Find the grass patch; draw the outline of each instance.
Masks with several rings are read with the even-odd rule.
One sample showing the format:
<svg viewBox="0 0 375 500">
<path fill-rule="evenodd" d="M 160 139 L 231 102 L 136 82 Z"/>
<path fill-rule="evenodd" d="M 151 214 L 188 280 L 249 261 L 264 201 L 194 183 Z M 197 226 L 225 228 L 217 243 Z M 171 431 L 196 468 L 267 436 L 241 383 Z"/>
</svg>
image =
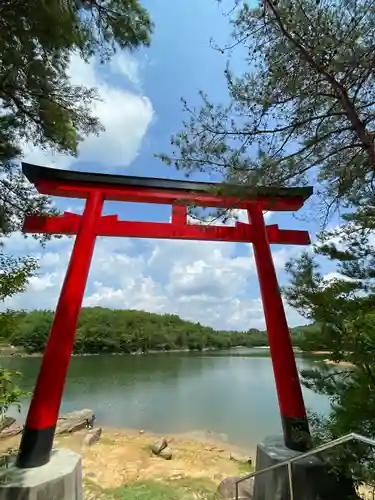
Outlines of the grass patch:
<svg viewBox="0 0 375 500">
<path fill-rule="evenodd" d="M 196 491 L 209 492 L 215 492 L 217 487 L 213 481 L 208 478 L 202 478 L 184 477 L 176 480 L 170 479 L 167 484 L 177 485 L 184 488 L 189 489 Z"/>
<path fill-rule="evenodd" d="M 253 465 L 243 463 L 239 463 L 238 466 L 238 470 L 240 475 L 247 475 L 253 472 L 254 472 L 255 469 Z"/>
<path fill-rule="evenodd" d="M 90 500 L 113 500 L 113 496 L 111 495 L 93 481 L 85 477 L 84 482 L 84 490 L 85 494 L 84 498 Z"/>
<path fill-rule="evenodd" d="M 153 480 L 143 481 L 139 481 L 122 486 L 109 492 L 114 500 L 199 500 L 214 500 L 215 485 L 211 481 L 187 478 L 167 482 L 151 481 Z"/>
</svg>

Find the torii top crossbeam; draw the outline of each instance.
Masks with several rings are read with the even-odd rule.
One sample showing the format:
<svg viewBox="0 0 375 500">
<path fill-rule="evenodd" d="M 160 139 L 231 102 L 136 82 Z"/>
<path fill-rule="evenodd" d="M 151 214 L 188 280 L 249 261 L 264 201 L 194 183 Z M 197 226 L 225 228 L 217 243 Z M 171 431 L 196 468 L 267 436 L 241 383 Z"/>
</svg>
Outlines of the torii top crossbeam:
<svg viewBox="0 0 375 500">
<path fill-rule="evenodd" d="M 295 450 L 305 450 L 309 445 L 309 428 L 286 318 L 270 248 L 270 243 L 308 245 L 310 241 L 308 232 L 304 231 L 278 229 L 277 225 L 265 225 L 262 211 L 295 211 L 300 209 L 313 192 L 311 187 L 295 188 L 259 187 L 253 188 L 209 183 L 78 172 L 48 168 L 23 163 L 22 168 L 25 175 L 41 194 L 86 199 L 83 215 L 68 213 L 58 216 L 26 216 L 23 231 L 33 233 L 76 235 L 74 246 L 56 310 L 53 323 L 26 421 L 16 465 L 24 468 L 41 466 L 49 461 L 64 386 L 92 257 L 97 236 L 182 239 L 242 242 L 252 243 L 259 280 L 284 435 L 285 446 Z M 171 222 L 139 222 L 118 220 L 117 215 L 102 216 L 103 203 L 107 200 L 173 205 Z M 234 227 L 188 224 L 187 207 L 190 203 L 198 206 L 246 209 L 250 224 L 236 223 Z M 234 196 L 222 195 L 225 186 L 225 193 L 234 192 Z"/>
<path fill-rule="evenodd" d="M 298 211 L 313 192 L 313 187 L 282 188 L 276 187 L 251 187 L 219 183 L 197 182 L 175 180 L 169 179 L 82 172 L 49 168 L 26 163 L 22 163 L 23 172 L 30 182 L 34 184 L 40 193 L 49 195 L 76 198 L 87 198 L 91 191 L 100 189 L 106 200 L 166 204 L 172 205 L 181 200 L 196 202 L 202 207 L 241 208 L 246 209 L 249 201 L 257 199 L 262 201 L 263 210 L 282 211 Z M 238 198 L 219 195 L 224 188 L 229 189 L 235 189 Z M 212 191 L 217 190 L 218 195 Z"/>
<path fill-rule="evenodd" d="M 28 180 L 34 184 L 40 193 L 55 196 L 88 199 L 93 192 L 100 192 L 104 200 L 161 204 L 172 205 L 172 223 L 119 221 L 117 215 L 101 216 L 97 223 L 97 236 L 165 238 L 174 239 L 213 240 L 235 242 L 253 242 L 252 225 L 237 222 L 235 227 L 187 224 L 187 204 L 195 204 L 202 207 L 214 207 L 247 209 L 253 201 L 261 202 L 262 210 L 283 211 L 298 211 L 313 192 L 311 187 L 293 188 L 259 187 L 255 188 L 200 182 L 193 182 L 165 179 L 82 172 L 54 169 L 23 163 L 23 171 Z M 25 219 L 24 232 L 76 235 L 82 216 L 65 212 L 63 216 L 55 217 L 30 216 Z M 266 227 L 270 244 L 283 244 L 306 245 L 311 243 L 307 231 L 287 230 L 280 230 L 277 225 L 271 225 Z M 220 195 L 223 187 L 236 192 L 237 198 Z"/>
</svg>

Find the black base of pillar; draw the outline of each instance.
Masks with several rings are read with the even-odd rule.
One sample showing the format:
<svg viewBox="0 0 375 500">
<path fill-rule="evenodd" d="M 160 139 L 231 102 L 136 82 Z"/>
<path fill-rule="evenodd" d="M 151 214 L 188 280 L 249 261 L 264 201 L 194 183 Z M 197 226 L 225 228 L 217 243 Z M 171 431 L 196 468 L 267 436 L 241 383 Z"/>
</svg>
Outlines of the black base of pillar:
<svg viewBox="0 0 375 500">
<path fill-rule="evenodd" d="M 21 468 L 35 468 L 46 464 L 49 462 L 52 449 L 55 430 L 55 426 L 43 429 L 30 429 L 26 428 L 24 429 L 16 462 L 16 467 Z"/>
<path fill-rule="evenodd" d="M 288 500 L 292 498 L 296 500 L 359 500 L 351 480 L 334 474 L 330 474 L 327 466 L 321 458 L 313 455 L 292 464 L 293 498 L 290 493 L 289 480 L 287 466 L 282 467 L 260 474 L 254 478 L 254 487 L 252 500 Z M 262 470 L 303 454 L 300 452 L 291 450 L 285 447 L 283 437 L 269 437 L 257 446 L 256 470 Z"/>
<path fill-rule="evenodd" d="M 284 436 L 284 443 L 286 447 L 292 450 L 296 451 L 305 452 L 311 449 L 312 444 L 311 439 L 308 422 L 307 418 L 296 418 L 281 416 Z"/>
</svg>

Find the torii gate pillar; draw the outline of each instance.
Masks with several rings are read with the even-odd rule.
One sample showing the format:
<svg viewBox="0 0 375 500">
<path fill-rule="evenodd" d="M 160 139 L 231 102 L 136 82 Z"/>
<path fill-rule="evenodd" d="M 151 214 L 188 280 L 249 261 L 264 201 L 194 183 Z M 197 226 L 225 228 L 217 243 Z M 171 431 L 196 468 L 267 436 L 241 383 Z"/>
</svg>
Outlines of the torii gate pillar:
<svg viewBox="0 0 375 500">
<path fill-rule="evenodd" d="M 104 199 L 100 192 L 93 192 L 87 199 L 84 211 L 74 244 L 69 264 L 60 294 L 49 338 L 44 355 L 27 417 L 17 460 L 17 467 L 28 468 L 43 465 L 49 461 L 67 373 L 72 352 L 79 315 L 85 290 L 96 239 L 96 228 L 101 216 Z"/>
<path fill-rule="evenodd" d="M 253 244 L 255 260 L 259 279 L 262 300 L 275 379 L 284 436 L 285 447 L 298 451 L 305 451 L 309 446 L 310 436 L 305 407 L 289 330 L 275 270 L 261 207 L 258 203 L 247 210 L 254 229 L 254 240 Z"/>
</svg>

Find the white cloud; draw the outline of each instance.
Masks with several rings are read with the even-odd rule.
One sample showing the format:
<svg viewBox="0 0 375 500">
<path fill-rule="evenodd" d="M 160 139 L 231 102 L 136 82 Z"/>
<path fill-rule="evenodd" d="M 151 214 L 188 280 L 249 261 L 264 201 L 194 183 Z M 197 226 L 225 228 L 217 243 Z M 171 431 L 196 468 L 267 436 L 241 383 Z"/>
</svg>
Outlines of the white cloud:
<svg viewBox="0 0 375 500">
<path fill-rule="evenodd" d="M 255 272 L 253 259 L 249 257 L 243 257 L 225 256 L 218 247 L 213 252 L 189 263 L 178 261 L 174 263 L 170 271 L 168 289 L 174 297 L 187 296 L 207 296 L 230 299 L 234 296 L 243 294 L 246 288 L 247 282 L 247 277 Z"/>
<path fill-rule="evenodd" d="M 45 274 L 41 276 L 35 276 L 30 279 L 29 286 L 34 292 L 38 292 L 48 290 L 46 289 L 53 288 L 54 286 L 54 279 L 56 275 L 55 273 L 51 273 L 49 274 Z"/>
<path fill-rule="evenodd" d="M 304 247 L 299 247 L 293 246 L 291 247 L 283 247 L 279 250 L 273 251 L 273 259 L 276 269 L 280 269 L 284 268 L 287 261 L 291 259 L 292 258 L 296 258 L 304 249 Z"/>
<path fill-rule="evenodd" d="M 344 278 L 340 273 L 336 272 L 332 272 L 328 273 L 323 277 L 324 281 L 330 282 L 336 279 L 342 279 Z"/>
<path fill-rule="evenodd" d="M 137 86 L 137 91 L 130 91 L 115 85 L 109 78 L 105 79 L 103 72 L 98 72 L 94 62 L 87 64 L 77 56 L 72 57 L 69 71 L 72 83 L 97 88 L 101 100 L 93 104 L 93 114 L 99 118 L 105 129 L 98 137 L 92 135 L 86 138 L 79 146 L 78 160 L 89 162 L 100 162 L 105 169 L 123 168 L 127 166 L 134 160 L 138 153 L 143 139 L 153 119 L 154 112 L 151 101 L 140 92 L 139 63 L 131 55 L 119 54 L 108 64 L 108 70 L 122 79 L 128 80 Z M 27 143 L 24 147 L 24 157 L 26 161 L 56 168 L 68 168 L 75 159 L 68 156 L 56 153 L 42 151 Z"/>
<path fill-rule="evenodd" d="M 232 210 L 232 213 L 234 220 L 245 223 L 249 223 L 249 219 L 248 215 L 247 210 L 239 209 L 236 209 Z M 264 219 L 267 223 L 270 220 L 274 213 L 275 212 L 268 211 L 264 211 L 263 213 Z"/>
<path fill-rule="evenodd" d="M 207 324 L 219 329 L 246 329 L 251 327 L 264 328 L 264 318 L 262 306 L 259 296 L 259 286 L 251 246 L 245 245 L 246 255 L 238 256 L 238 246 L 234 243 L 152 240 L 141 243 L 132 239 L 100 238 L 97 242 L 83 305 L 138 309 L 160 313 L 173 313 L 187 319 Z M 55 308 L 73 244 L 73 239 L 64 238 L 47 243 L 47 248 L 43 253 L 35 240 L 25 240 L 29 246 L 27 252 L 41 258 L 40 274 L 31 280 L 26 292 L 8 300 L 2 307 L 21 308 Z M 6 250 L 10 253 L 25 252 L 20 235 L 14 234 L 8 239 Z M 276 267 L 281 270 L 284 266 L 285 249 L 273 251 Z M 302 321 L 296 313 L 286 308 L 293 325 Z"/>
<path fill-rule="evenodd" d="M 327 284 L 333 281 L 337 280 L 350 281 L 348 282 L 354 281 L 352 282 L 357 281 L 354 279 L 349 277 L 342 274 L 338 272 L 330 272 L 323 276 L 323 279 Z"/>
<path fill-rule="evenodd" d="M 122 77 L 126 75 L 131 83 L 133 83 L 137 88 L 141 88 L 140 66 L 139 61 L 129 53 L 123 52 L 118 54 L 111 60 L 111 68 L 112 72 Z"/>
<path fill-rule="evenodd" d="M 71 157 L 54 151 L 46 151 L 36 147 L 29 143 L 30 144 L 26 144 L 22 147 L 23 153 L 23 160 L 30 163 L 49 167 L 54 168 L 66 169 L 70 166 L 75 159 Z"/>
<path fill-rule="evenodd" d="M 236 222 L 249 223 L 249 219 L 247 211 L 243 209 L 233 209 L 228 212 L 229 216 L 225 222 L 219 219 L 208 217 L 207 220 L 202 219 L 202 220 L 195 218 L 189 215 L 188 216 L 187 220 L 189 224 L 212 225 L 223 226 L 221 225 L 231 226 L 235 226 Z M 265 222 L 269 221 L 273 215 L 273 212 L 268 211 L 263 213 Z"/>
</svg>

